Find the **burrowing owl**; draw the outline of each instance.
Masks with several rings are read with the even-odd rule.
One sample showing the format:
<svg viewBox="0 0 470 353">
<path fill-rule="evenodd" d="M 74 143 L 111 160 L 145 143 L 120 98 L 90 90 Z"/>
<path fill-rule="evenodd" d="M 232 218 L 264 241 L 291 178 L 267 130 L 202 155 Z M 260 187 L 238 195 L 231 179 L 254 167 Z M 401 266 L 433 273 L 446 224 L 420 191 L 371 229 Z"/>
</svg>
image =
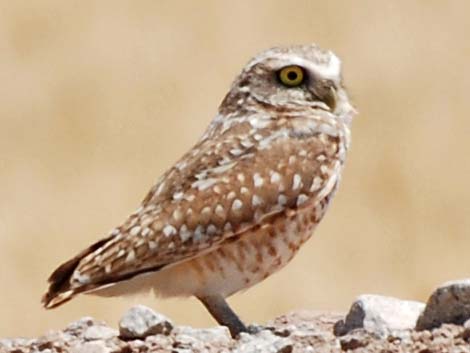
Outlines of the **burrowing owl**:
<svg viewBox="0 0 470 353">
<path fill-rule="evenodd" d="M 42 301 L 47 309 L 56 307 L 80 293 L 91 293 L 104 296 L 125 294 L 151 290 L 162 296 L 196 296 L 220 324 L 228 326 L 232 335 L 236 336 L 247 329 L 225 301 L 226 297 L 261 281 L 288 263 L 311 234 L 322 218 L 338 185 L 350 138 L 350 122 L 355 113 L 342 84 L 339 59 L 331 52 L 314 45 L 305 45 L 270 49 L 261 53 L 250 61 L 235 80 L 219 108 L 218 113 L 199 142 L 160 178 L 134 213 L 106 237 L 93 244 L 56 269 L 49 279 L 50 286 Z"/>
</svg>

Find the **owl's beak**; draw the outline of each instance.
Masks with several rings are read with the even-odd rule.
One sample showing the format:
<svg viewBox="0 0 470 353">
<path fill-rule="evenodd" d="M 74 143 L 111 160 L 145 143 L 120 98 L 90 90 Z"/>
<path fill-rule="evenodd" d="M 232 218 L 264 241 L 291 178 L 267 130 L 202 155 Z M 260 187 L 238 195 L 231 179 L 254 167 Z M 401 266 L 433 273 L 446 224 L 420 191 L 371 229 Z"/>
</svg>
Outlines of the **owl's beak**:
<svg viewBox="0 0 470 353">
<path fill-rule="evenodd" d="M 338 98 L 334 85 L 331 81 L 327 80 L 320 80 L 322 81 L 317 81 L 309 87 L 310 90 L 318 100 L 320 102 L 324 103 L 328 107 L 330 112 L 334 112 L 337 108 Z"/>
</svg>

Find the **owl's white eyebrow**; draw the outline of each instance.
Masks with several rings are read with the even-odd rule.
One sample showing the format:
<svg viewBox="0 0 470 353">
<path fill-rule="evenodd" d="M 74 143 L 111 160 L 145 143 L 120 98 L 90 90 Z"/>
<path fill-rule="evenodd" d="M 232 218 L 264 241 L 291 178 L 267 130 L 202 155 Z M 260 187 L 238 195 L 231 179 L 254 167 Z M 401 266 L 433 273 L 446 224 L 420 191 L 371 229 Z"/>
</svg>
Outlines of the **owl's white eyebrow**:
<svg viewBox="0 0 470 353">
<path fill-rule="evenodd" d="M 326 64 L 318 64 L 308 60 L 298 57 L 286 57 L 286 59 L 290 65 L 297 65 L 302 67 L 325 79 L 330 79 L 336 82 L 340 78 L 341 62 L 335 55 L 331 54 L 330 61 Z"/>
<path fill-rule="evenodd" d="M 341 69 L 341 61 L 337 56 L 330 52 L 330 59 L 327 63 L 321 64 L 316 63 L 298 56 L 294 56 L 291 54 L 280 54 L 273 57 L 273 59 L 279 61 L 279 68 L 290 65 L 297 65 L 303 67 L 307 70 L 312 72 L 325 79 L 329 79 L 335 82 L 339 81 L 340 77 Z M 256 60 L 251 61 L 245 70 L 248 70 L 254 66 L 267 59 L 267 57 L 261 57 Z"/>
</svg>

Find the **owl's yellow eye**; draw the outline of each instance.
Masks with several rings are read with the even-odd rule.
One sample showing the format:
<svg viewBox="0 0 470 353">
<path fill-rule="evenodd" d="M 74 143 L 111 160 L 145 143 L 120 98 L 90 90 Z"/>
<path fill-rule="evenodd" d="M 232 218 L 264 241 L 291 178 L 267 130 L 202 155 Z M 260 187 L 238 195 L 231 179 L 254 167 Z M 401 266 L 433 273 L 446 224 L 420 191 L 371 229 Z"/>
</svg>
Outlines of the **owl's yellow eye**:
<svg viewBox="0 0 470 353">
<path fill-rule="evenodd" d="M 287 66 L 283 68 L 278 72 L 278 76 L 281 83 L 288 87 L 295 87 L 301 85 L 304 81 L 305 76 L 304 71 L 301 67 L 296 65 L 291 65 L 293 66 Z"/>
</svg>

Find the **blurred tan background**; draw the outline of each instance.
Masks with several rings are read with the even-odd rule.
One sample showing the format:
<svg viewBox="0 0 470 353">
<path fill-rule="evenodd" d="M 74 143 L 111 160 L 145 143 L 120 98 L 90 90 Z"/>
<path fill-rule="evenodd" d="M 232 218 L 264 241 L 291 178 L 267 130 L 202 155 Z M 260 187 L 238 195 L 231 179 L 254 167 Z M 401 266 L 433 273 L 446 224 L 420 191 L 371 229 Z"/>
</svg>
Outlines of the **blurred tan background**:
<svg viewBox="0 0 470 353">
<path fill-rule="evenodd" d="M 55 266 L 109 231 L 135 209 L 155 179 L 200 137 L 237 72 L 256 53 L 272 45 L 315 42 L 336 52 L 343 59 L 346 82 L 360 114 L 353 125 L 353 143 L 342 185 L 333 205 L 316 234 L 287 268 L 246 293 L 235 296 L 229 301 L 247 322 L 263 322 L 288 311 L 301 308 L 320 310 L 346 310 L 354 298 L 361 293 L 378 293 L 424 301 L 433 287 L 447 280 L 470 276 L 470 139 L 470 19 L 470 2 L 463 1 L 213 1 L 12 1 L 0 0 L 0 336 L 37 335 L 89 314 L 114 326 L 125 309 L 139 301 L 171 317 L 176 323 L 203 326 L 215 324 L 196 300 L 156 300 L 151 298 L 107 299 L 83 296 L 56 310 L 45 312 L 38 303 L 46 285 L 46 279 Z"/>
</svg>

